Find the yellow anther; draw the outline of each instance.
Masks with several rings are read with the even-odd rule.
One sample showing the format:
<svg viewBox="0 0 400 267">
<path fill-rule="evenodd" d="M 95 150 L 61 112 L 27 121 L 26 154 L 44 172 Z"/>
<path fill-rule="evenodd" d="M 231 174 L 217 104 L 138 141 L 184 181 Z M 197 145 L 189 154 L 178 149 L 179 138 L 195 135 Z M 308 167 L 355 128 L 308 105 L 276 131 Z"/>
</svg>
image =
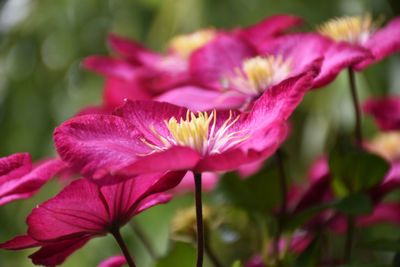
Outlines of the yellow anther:
<svg viewBox="0 0 400 267">
<path fill-rule="evenodd" d="M 281 56 L 276 56 L 271 55 L 264 57 L 258 56 L 245 60 L 242 65 L 242 69 L 236 69 L 236 75 L 230 79 L 233 84 L 234 88 L 244 93 L 252 95 L 258 95 L 270 86 L 274 85 L 278 83 L 284 79 L 290 74 L 291 68 L 291 64 L 290 60 L 285 59 Z"/>
<path fill-rule="evenodd" d="M 215 37 L 216 33 L 215 29 L 203 29 L 205 30 L 200 30 L 190 34 L 179 35 L 171 39 L 169 43 L 169 48 L 183 58 L 186 58 L 190 56 L 192 52 L 196 50 L 209 42 Z"/>
<path fill-rule="evenodd" d="M 337 41 L 344 41 L 349 42 L 355 44 L 363 44 L 367 41 L 371 34 L 376 28 L 376 24 L 374 23 L 370 14 L 362 16 L 347 16 L 330 20 L 318 27 L 318 31 L 322 34 L 333 39 Z"/>
<path fill-rule="evenodd" d="M 195 149 L 202 155 L 220 153 L 233 147 L 247 139 L 248 137 L 244 130 L 236 131 L 231 131 L 230 128 L 239 120 L 240 116 L 233 117 L 233 112 L 230 112 L 230 116 L 217 128 L 216 112 L 215 110 L 209 113 L 205 112 L 198 112 L 196 115 L 194 112 L 188 111 L 185 118 L 180 118 L 179 122 L 174 116 L 164 122 L 169 132 L 169 136 L 161 136 L 152 126 L 150 129 L 153 133 L 155 137 L 159 140 L 159 144 L 154 144 L 143 138 L 142 142 L 148 146 L 152 150 L 149 154 L 156 152 L 162 151 L 174 145 L 185 146 Z"/>
</svg>

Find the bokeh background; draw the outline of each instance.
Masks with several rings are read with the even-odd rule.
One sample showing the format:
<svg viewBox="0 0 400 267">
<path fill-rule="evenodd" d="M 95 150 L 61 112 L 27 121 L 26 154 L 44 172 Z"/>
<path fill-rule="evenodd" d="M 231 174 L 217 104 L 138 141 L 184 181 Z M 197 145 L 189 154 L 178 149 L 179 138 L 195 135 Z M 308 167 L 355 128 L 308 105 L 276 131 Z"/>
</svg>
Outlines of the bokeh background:
<svg viewBox="0 0 400 267">
<path fill-rule="evenodd" d="M 0 4 L 0 156 L 23 151 L 30 152 L 35 160 L 54 155 L 52 132 L 57 125 L 79 111 L 82 107 L 101 103 L 102 87 L 102 78 L 81 68 L 82 59 L 89 55 L 110 53 L 105 42 L 107 34 L 112 32 L 135 39 L 156 50 L 163 51 L 169 38 L 177 34 L 188 32 L 204 27 L 216 27 L 229 28 L 253 24 L 267 16 L 280 13 L 288 13 L 301 16 L 306 20 L 305 30 L 312 30 L 320 23 L 330 18 L 347 14 L 363 14 L 368 12 L 388 20 L 400 13 L 400 0 L 279 0 L 139 0 L 133 1 L 111 0 L 2 0 Z M 349 96 L 345 72 L 328 88 L 308 94 L 293 119 L 293 134 L 285 145 L 288 171 L 291 179 L 301 181 L 314 158 L 329 149 L 339 133 L 350 133 L 353 126 L 353 112 Z M 171 243 L 168 238 L 171 220 L 177 209 L 192 204 L 191 195 L 179 197 L 167 206 L 157 207 L 139 216 L 138 220 L 156 248 L 157 252 L 165 258 L 155 265 L 128 227 L 123 231 L 140 266 L 191 266 L 195 251 L 190 244 L 182 243 Z M 217 253 L 228 263 L 236 257 L 249 257 L 255 233 L 240 233 L 252 223 L 244 208 L 229 208 L 220 210 L 227 223 L 216 238 Z M 362 98 L 400 92 L 400 59 L 398 54 L 357 76 Z M 0 242 L 25 231 L 25 217 L 36 204 L 55 194 L 60 189 L 60 181 L 53 181 L 42 190 L 39 195 L 28 201 L 19 201 L 0 208 Z M 64 266 L 96 266 L 102 259 L 119 252 L 113 240 L 108 237 L 94 240 L 83 249 L 68 259 Z M 18 252 L 0 252 L 0 267 L 32 266 L 26 256 L 32 251 Z M 372 136 L 376 131 L 370 119 L 366 118 L 363 123 L 368 136 Z M 210 203 L 216 203 L 225 197 L 217 192 L 207 196 Z M 399 231 L 389 229 L 394 238 L 400 237 Z M 239 246 L 248 238 L 246 249 Z"/>
</svg>

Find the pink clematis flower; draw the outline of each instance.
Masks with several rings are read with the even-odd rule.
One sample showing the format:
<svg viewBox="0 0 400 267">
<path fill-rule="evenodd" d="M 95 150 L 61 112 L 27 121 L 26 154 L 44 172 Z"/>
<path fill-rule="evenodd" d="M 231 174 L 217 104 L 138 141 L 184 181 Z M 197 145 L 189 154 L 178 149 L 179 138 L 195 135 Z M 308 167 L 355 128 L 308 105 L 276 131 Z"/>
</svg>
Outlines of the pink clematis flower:
<svg viewBox="0 0 400 267">
<path fill-rule="evenodd" d="M 126 260 L 124 256 L 118 255 L 120 256 L 113 256 L 101 262 L 98 266 L 99 267 L 121 267 L 125 265 L 126 264 Z"/>
<path fill-rule="evenodd" d="M 26 235 L 18 236 L 7 242 L 0 244 L 0 248 L 11 250 L 17 250 L 34 247 L 41 248 L 30 256 L 34 264 L 50 266 L 59 265 L 71 254 L 86 244 L 90 239 L 110 233 L 117 237 L 119 233 L 119 228 L 128 222 L 135 215 L 155 205 L 168 202 L 172 196 L 161 193 L 175 186 L 183 178 L 183 173 L 171 172 L 173 173 L 161 174 L 141 175 L 123 182 L 107 186 L 100 187 L 87 179 L 80 179 L 73 182 L 62 190 L 59 194 L 35 208 L 27 218 L 28 230 Z"/>
<path fill-rule="evenodd" d="M 353 69 L 362 70 L 371 65 L 400 50 L 400 17 L 396 17 L 383 27 L 379 27 L 378 23 L 375 23 L 370 15 L 366 15 L 364 16 L 347 16 L 330 20 L 319 27 L 319 32 L 324 35 L 338 42 L 346 42 L 369 50 L 373 56 L 372 58 L 368 58 L 356 65 Z"/>
<path fill-rule="evenodd" d="M 379 127 L 384 131 L 399 130 L 400 128 L 400 96 L 391 96 L 386 98 L 370 99 L 364 102 L 363 107 L 364 112 L 365 112 L 373 117 Z"/>
<path fill-rule="evenodd" d="M 330 82 L 344 69 L 357 64 L 367 58 L 371 58 L 371 53 L 366 49 L 345 43 L 337 43 L 323 36 L 313 33 L 300 33 L 296 34 L 290 34 L 272 38 L 266 38 L 256 46 L 252 46 L 235 36 L 227 35 L 220 36 L 194 53 L 191 58 L 190 70 L 194 81 L 199 85 L 185 86 L 179 87 L 162 94 L 156 99 L 181 105 L 194 109 L 205 110 L 215 108 L 221 109 L 242 107 L 259 97 L 263 92 L 287 79 L 305 72 L 314 71 L 316 76 L 312 86 L 314 88 L 324 86 Z"/>
<path fill-rule="evenodd" d="M 65 164 L 60 160 L 55 159 L 42 161 L 35 166 L 32 164 L 30 155 L 26 153 L 18 153 L 6 157 L 0 158 L 0 206 L 15 200 L 28 198 L 35 194 L 44 184 L 54 176 L 65 168 Z"/>
<path fill-rule="evenodd" d="M 103 180 L 116 173 L 118 177 L 135 175 L 141 173 L 171 170 L 190 170 L 196 172 L 204 172 L 227 171 L 236 169 L 241 165 L 264 159 L 272 154 L 286 137 L 286 121 L 294 109 L 298 105 L 312 81 L 312 74 L 305 74 L 293 78 L 282 84 L 267 91 L 254 105 L 251 111 L 247 113 L 232 111 L 193 112 L 185 108 L 166 103 L 147 101 L 126 101 L 125 105 L 114 112 L 114 115 L 89 115 L 72 118 L 57 128 L 54 136 L 57 150 L 63 160 L 69 163 L 71 167 L 83 173 L 86 177 Z"/>
<path fill-rule="evenodd" d="M 259 23 L 245 28 L 236 28 L 229 32 L 212 29 L 205 29 L 192 33 L 175 37 L 169 42 L 168 54 L 160 54 L 149 50 L 136 42 L 111 34 L 108 40 L 112 49 L 117 52 L 118 57 L 91 56 L 86 59 L 83 64 L 87 68 L 103 75 L 107 78 L 104 95 L 104 103 L 107 108 L 114 108 L 123 104 L 123 99 L 127 98 L 133 100 L 138 100 L 149 99 L 168 89 L 192 83 L 189 71 L 189 65 L 190 59 L 193 53 L 222 34 L 234 36 L 241 39 L 250 45 L 258 42 L 268 37 L 280 35 L 288 28 L 302 24 L 302 20 L 298 17 L 286 15 L 277 15 L 265 19 Z"/>
</svg>

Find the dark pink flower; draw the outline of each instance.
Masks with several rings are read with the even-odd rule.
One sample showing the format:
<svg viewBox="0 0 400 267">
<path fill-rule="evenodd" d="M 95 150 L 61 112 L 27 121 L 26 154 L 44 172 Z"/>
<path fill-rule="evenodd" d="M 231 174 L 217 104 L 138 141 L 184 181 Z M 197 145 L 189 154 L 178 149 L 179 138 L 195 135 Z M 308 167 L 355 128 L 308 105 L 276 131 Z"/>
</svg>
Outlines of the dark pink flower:
<svg viewBox="0 0 400 267">
<path fill-rule="evenodd" d="M 288 28 L 301 24 L 302 20 L 298 17 L 286 15 L 277 15 L 265 19 L 259 23 L 245 28 L 237 28 L 229 32 L 225 32 L 221 30 L 209 29 L 205 29 L 192 33 L 178 36 L 171 39 L 167 53 L 163 54 L 151 51 L 136 42 L 111 34 L 108 40 L 111 47 L 118 55 L 118 57 L 92 56 L 85 59 L 83 65 L 87 68 L 103 75 L 107 78 L 106 83 L 104 96 L 105 106 L 114 108 L 122 105 L 125 98 L 133 100 L 139 100 L 148 99 L 157 95 L 171 88 L 193 84 L 189 71 L 189 65 L 190 59 L 193 53 L 205 45 L 222 35 L 228 35 L 240 39 L 245 43 L 252 45 L 268 37 L 280 35 Z"/>
<path fill-rule="evenodd" d="M 338 42 L 346 42 L 369 50 L 373 56 L 372 58 L 368 58 L 356 65 L 354 69 L 360 70 L 383 59 L 391 54 L 400 50 L 400 17 L 397 17 L 390 21 L 386 26 L 382 27 L 375 23 L 370 15 L 363 16 L 349 16 L 333 19 L 327 22 L 320 27 L 319 28 L 319 32 L 324 35 L 329 37 Z"/>
<path fill-rule="evenodd" d="M 125 176 L 132 176 L 140 173 L 173 170 L 190 170 L 198 172 L 226 171 L 236 169 L 241 165 L 261 160 L 271 155 L 286 137 L 286 121 L 295 108 L 299 103 L 312 81 L 312 75 L 306 74 L 297 76 L 269 90 L 255 102 L 250 112 L 244 113 L 233 111 L 192 112 L 185 108 L 166 103 L 139 101 L 133 102 L 129 101 L 112 115 L 90 115 L 75 117 L 58 127 L 55 132 L 55 141 L 58 152 L 65 161 L 88 177 L 96 179 L 103 178 L 116 173 Z"/>
<path fill-rule="evenodd" d="M 313 87 L 316 88 L 324 86 L 333 81 L 342 70 L 355 65 L 363 61 L 372 57 L 370 51 L 362 47 L 355 46 L 344 42 L 334 42 L 328 38 L 315 33 L 297 33 L 279 37 L 274 39 L 265 40 L 265 42 L 259 44 L 258 49 L 261 54 L 274 55 L 275 57 L 279 56 L 289 61 L 291 73 L 297 73 L 301 71 L 306 67 L 319 58 L 324 57 L 320 71 L 314 82 Z"/>
<path fill-rule="evenodd" d="M 173 187 L 180 182 L 184 173 L 171 172 L 173 173 L 161 174 L 141 175 L 123 182 L 107 186 L 100 187 L 87 179 L 80 179 L 73 182 L 62 190 L 58 195 L 35 208 L 27 218 L 28 229 L 27 235 L 19 236 L 0 245 L 2 249 L 17 250 L 32 247 L 41 247 L 38 251 L 30 256 L 34 264 L 55 266 L 62 263 L 68 256 L 81 247 L 91 239 L 109 233 L 114 234 L 135 215 L 155 205 L 170 201 L 170 195 L 160 193 Z"/>
<path fill-rule="evenodd" d="M 385 131 L 398 130 L 400 129 L 400 96 L 391 96 L 386 98 L 370 99 L 366 101 L 363 105 L 363 110 L 374 118 L 377 124 L 381 129 Z"/>
<path fill-rule="evenodd" d="M 55 159 L 42 161 L 35 166 L 32 165 L 30 154 L 24 153 L 18 153 L 6 157 L 0 158 L 0 205 L 3 205 L 14 200 L 29 198 L 34 194 L 50 179 L 65 168 L 65 164 L 60 160 Z"/>
<path fill-rule="evenodd" d="M 236 36 L 221 34 L 219 37 L 194 53 L 191 58 L 190 66 L 190 70 L 193 81 L 200 85 L 192 86 L 179 87 L 169 91 L 155 99 L 165 101 L 198 110 L 241 108 L 245 107 L 273 86 L 278 86 L 280 83 L 304 73 L 312 73 L 316 76 L 319 72 L 322 56 L 310 58 L 306 63 L 297 66 L 297 62 L 289 60 L 284 54 L 266 53 L 260 53 L 246 42 Z"/>
<path fill-rule="evenodd" d="M 126 260 L 124 256 L 120 255 L 118 256 L 113 256 L 101 262 L 98 266 L 99 267 L 121 267 L 125 265 L 126 264 Z"/>
</svg>

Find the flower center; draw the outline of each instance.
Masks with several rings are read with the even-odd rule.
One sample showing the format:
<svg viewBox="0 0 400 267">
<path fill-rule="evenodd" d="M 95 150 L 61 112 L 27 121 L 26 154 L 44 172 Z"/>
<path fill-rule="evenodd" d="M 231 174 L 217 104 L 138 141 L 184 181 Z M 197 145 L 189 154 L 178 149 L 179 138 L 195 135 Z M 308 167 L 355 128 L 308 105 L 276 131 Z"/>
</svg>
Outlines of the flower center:
<svg viewBox="0 0 400 267">
<path fill-rule="evenodd" d="M 183 58 L 188 58 L 191 54 L 193 52 L 204 45 L 211 41 L 215 36 L 217 32 L 213 29 L 203 29 L 205 30 L 200 30 L 193 33 L 183 35 L 179 35 L 171 39 L 169 44 L 169 48 Z"/>
<path fill-rule="evenodd" d="M 279 55 L 278 56 L 268 55 L 270 56 L 262 57 L 258 56 L 245 60 L 242 64 L 242 68 L 235 69 L 235 74 L 231 77 L 229 79 L 234 88 L 246 94 L 253 95 L 258 95 L 269 87 L 278 83 L 287 77 L 291 71 L 291 64 L 290 60 L 286 59 Z"/>
<path fill-rule="evenodd" d="M 368 14 L 363 16 L 347 16 L 330 20 L 325 23 L 318 28 L 318 30 L 320 33 L 333 39 L 336 41 L 344 41 L 349 42 L 355 44 L 364 44 L 376 28 L 376 26 L 372 19 L 371 15 Z"/>
<path fill-rule="evenodd" d="M 232 131 L 230 129 L 238 120 L 240 115 L 234 117 L 231 110 L 229 117 L 225 120 L 221 126 L 217 127 L 216 112 L 215 110 L 209 114 L 206 112 L 198 112 L 196 116 L 195 112 L 188 111 L 185 119 L 181 118 L 179 121 L 174 117 L 173 117 L 165 121 L 166 126 L 169 131 L 170 136 L 161 136 L 152 126 L 151 130 L 159 141 L 161 141 L 162 145 L 153 144 L 145 139 L 141 140 L 152 149 L 152 153 L 165 150 L 174 145 L 185 146 L 195 149 L 202 155 L 217 154 L 227 150 L 246 140 L 248 137 L 244 130 Z"/>
</svg>

